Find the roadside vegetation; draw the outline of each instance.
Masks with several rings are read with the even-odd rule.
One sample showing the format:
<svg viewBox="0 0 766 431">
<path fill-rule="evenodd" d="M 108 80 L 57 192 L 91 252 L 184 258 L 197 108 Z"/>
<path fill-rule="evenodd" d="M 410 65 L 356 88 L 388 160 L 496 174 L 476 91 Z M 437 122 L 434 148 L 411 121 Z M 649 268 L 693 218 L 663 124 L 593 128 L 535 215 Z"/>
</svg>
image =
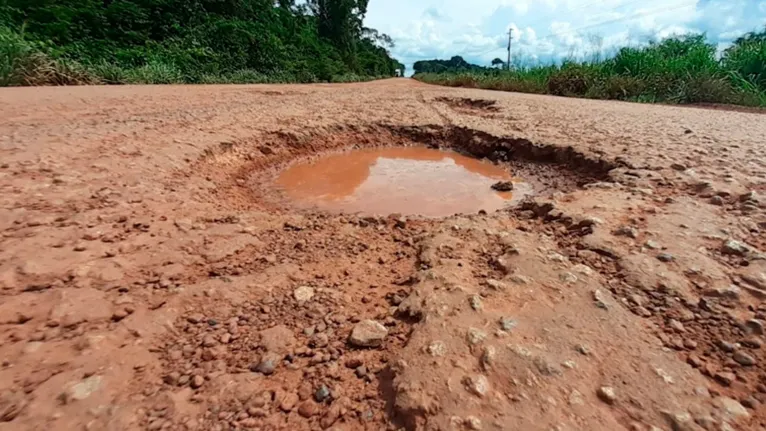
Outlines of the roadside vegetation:
<svg viewBox="0 0 766 431">
<path fill-rule="evenodd" d="M 297 4 L 294 0 L 108 0 L 7 0 L 0 3 L 0 86 L 41 85 L 110 84 L 234 83 L 353 82 L 393 76 L 396 70 L 405 68 L 388 53 L 393 44 L 389 36 L 363 26 L 368 0 L 311 0 Z"/>
<path fill-rule="evenodd" d="M 457 87 L 464 87 L 601 99 L 612 99 L 641 102 L 684 103 L 715 103 L 754 106 L 766 106 L 766 28 L 765 31 L 749 33 L 738 39 L 719 56 L 714 45 L 708 42 L 704 35 L 689 35 L 672 37 L 641 47 L 623 47 L 612 58 L 590 61 L 567 60 L 560 64 L 529 67 L 516 67 L 509 71 L 472 65 L 468 69 L 462 64 L 466 62 L 458 56 L 450 60 L 423 61 L 415 64 L 415 79 L 428 83 Z"/>
</svg>

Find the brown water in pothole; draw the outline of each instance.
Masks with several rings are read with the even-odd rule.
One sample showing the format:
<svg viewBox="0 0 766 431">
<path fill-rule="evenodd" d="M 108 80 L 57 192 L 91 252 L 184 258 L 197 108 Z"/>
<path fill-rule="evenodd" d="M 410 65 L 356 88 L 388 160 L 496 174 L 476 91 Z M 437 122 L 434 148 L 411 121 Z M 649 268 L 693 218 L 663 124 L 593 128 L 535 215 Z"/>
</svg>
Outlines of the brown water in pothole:
<svg viewBox="0 0 766 431">
<path fill-rule="evenodd" d="M 363 149 L 340 154 L 330 155 L 316 160 L 293 165 L 281 173 L 277 183 L 296 204 L 336 212 L 384 215 L 397 213 L 430 217 L 439 217 L 462 213 L 474 213 L 480 210 L 493 211 L 506 207 L 530 193 L 529 186 L 513 178 L 511 174 L 500 167 L 453 152 L 419 147 Z M 492 190 L 491 186 L 500 181 L 514 181 L 514 192 L 499 192 Z"/>
</svg>

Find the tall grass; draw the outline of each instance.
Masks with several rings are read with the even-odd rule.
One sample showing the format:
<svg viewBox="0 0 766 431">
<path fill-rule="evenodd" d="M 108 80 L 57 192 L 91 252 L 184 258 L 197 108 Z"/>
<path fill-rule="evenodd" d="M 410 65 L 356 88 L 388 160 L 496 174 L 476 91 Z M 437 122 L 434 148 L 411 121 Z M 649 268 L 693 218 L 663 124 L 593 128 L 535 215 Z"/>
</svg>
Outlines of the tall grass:
<svg viewBox="0 0 766 431">
<path fill-rule="evenodd" d="M 559 64 L 521 68 L 510 71 L 486 70 L 482 72 L 471 72 L 416 74 L 415 78 L 424 82 L 443 85 L 579 97 L 647 102 L 684 103 L 717 103 L 766 106 L 766 40 L 754 38 L 739 42 L 725 52 L 722 58 L 717 58 L 715 46 L 706 42 L 702 34 L 672 37 L 644 47 L 622 48 L 612 58 L 596 61 L 569 61 Z"/>
</svg>

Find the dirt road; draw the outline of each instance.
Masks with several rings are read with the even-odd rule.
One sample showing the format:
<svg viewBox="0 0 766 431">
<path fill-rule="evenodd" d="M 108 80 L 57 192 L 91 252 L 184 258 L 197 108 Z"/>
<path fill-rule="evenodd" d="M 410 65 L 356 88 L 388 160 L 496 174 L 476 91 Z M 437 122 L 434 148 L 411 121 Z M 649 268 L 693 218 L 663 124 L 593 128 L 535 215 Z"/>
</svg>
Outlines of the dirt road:
<svg viewBox="0 0 766 431">
<path fill-rule="evenodd" d="M 0 88 L 0 430 L 314 430 L 406 429 L 441 430 L 758 430 L 766 426 L 766 347 L 762 347 L 766 307 L 766 240 L 766 120 L 758 114 L 569 99 L 429 86 L 404 79 L 347 85 Z M 489 159 L 529 177 L 537 193 L 519 207 L 492 214 L 459 215 L 443 219 L 338 215 L 289 208 L 272 188 L 273 172 L 291 161 L 346 147 L 434 145 Z"/>
</svg>

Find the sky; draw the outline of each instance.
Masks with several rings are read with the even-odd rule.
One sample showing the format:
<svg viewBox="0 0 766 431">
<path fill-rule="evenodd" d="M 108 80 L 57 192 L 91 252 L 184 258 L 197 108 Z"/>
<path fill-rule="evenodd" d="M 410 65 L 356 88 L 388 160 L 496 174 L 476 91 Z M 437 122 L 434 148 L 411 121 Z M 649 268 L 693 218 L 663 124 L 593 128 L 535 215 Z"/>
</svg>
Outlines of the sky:
<svg viewBox="0 0 766 431">
<path fill-rule="evenodd" d="M 365 25 L 391 35 L 396 45 L 391 51 L 394 57 L 406 65 L 409 76 L 414 61 L 438 58 L 446 59 L 458 54 L 474 64 L 489 65 L 494 58 L 507 59 L 508 29 L 513 29 L 512 62 L 518 64 L 548 63 L 570 57 L 591 58 L 595 55 L 608 56 L 624 45 L 635 46 L 672 35 L 693 32 L 706 32 L 710 40 L 722 50 L 742 33 L 763 28 L 766 23 L 766 0 L 482 0 L 370 0 Z"/>
</svg>

